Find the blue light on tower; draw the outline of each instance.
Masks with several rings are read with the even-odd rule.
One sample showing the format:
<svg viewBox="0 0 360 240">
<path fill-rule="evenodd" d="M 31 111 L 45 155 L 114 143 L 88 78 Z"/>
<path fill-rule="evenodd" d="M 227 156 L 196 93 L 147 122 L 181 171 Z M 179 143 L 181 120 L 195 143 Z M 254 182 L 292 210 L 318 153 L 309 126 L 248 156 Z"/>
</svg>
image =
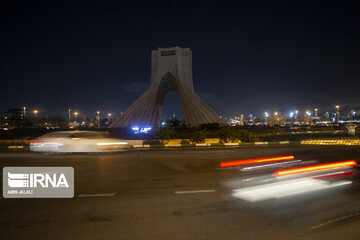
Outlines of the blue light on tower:
<svg viewBox="0 0 360 240">
<path fill-rule="evenodd" d="M 132 130 L 135 134 L 144 133 L 146 134 L 149 133 L 152 128 L 150 127 L 139 127 L 135 126 L 131 128 Z"/>
</svg>

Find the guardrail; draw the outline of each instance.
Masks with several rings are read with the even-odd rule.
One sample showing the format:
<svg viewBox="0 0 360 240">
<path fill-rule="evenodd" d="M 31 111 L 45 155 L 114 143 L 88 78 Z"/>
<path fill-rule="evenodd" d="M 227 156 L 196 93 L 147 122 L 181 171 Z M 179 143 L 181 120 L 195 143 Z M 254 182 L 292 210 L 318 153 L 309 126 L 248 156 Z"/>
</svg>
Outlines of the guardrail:
<svg viewBox="0 0 360 240">
<path fill-rule="evenodd" d="M 29 146 L 30 144 L 30 140 L 0 140 L 0 146 Z"/>
<path fill-rule="evenodd" d="M 301 144 L 306 145 L 337 145 L 352 146 L 356 146 L 360 145 L 360 139 L 314 139 L 310 140 L 303 140 L 302 139 Z"/>
<path fill-rule="evenodd" d="M 237 147 L 244 146 L 249 146 L 254 145 L 252 146 L 261 145 L 281 145 L 293 143 L 297 143 L 299 142 L 282 141 L 279 141 L 275 142 L 259 142 L 239 143 L 205 143 L 185 144 L 140 144 L 132 145 L 133 148 L 174 148 L 195 147 L 204 147 L 202 148 L 211 147 L 234 147 L 239 146 Z"/>
</svg>

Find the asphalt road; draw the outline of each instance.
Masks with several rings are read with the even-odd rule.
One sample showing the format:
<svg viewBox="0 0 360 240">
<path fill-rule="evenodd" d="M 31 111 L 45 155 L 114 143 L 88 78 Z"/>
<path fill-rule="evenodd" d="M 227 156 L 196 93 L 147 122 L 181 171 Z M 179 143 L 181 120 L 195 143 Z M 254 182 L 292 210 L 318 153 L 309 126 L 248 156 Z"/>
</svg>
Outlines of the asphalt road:
<svg viewBox="0 0 360 240">
<path fill-rule="evenodd" d="M 238 176 L 229 175 L 229 171 L 218 168 L 220 162 L 248 158 L 293 154 L 299 159 L 326 162 L 354 159 L 360 161 L 360 147 L 260 146 L 254 147 L 215 149 L 183 149 L 143 150 L 123 152 L 114 154 L 101 154 L 53 155 L 19 152 L 0 152 L 0 166 L 72 166 L 75 170 L 75 197 L 71 199 L 0 199 L 0 229 L 1 239 L 178 239 L 346 239 L 360 239 L 360 179 L 355 177 L 352 184 L 332 191 L 328 191 L 256 203 L 248 202 L 232 197 L 228 182 L 235 181 Z"/>
</svg>

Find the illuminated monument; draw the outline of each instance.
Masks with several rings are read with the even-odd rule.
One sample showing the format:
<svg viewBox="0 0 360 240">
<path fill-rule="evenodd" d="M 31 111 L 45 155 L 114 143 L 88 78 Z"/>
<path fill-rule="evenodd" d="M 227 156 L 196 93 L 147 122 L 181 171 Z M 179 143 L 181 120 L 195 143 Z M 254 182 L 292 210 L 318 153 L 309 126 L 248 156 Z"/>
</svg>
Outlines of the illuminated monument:
<svg viewBox="0 0 360 240">
<path fill-rule="evenodd" d="M 120 116 L 109 126 L 114 128 L 121 127 L 132 127 L 136 126 L 147 127 L 159 127 L 165 98 L 168 92 L 175 92 L 179 93 L 186 124 L 193 128 L 205 123 L 219 123 L 221 126 L 225 124 L 219 116 L 203 101 L 195 94 L 193 86 L 192 69 L 192 51 L 188 48 L 173 47 L 171 48 L 161 48 L 152 51 L 152 63 L 151 82 L 150 87 Z"/>
</svg>

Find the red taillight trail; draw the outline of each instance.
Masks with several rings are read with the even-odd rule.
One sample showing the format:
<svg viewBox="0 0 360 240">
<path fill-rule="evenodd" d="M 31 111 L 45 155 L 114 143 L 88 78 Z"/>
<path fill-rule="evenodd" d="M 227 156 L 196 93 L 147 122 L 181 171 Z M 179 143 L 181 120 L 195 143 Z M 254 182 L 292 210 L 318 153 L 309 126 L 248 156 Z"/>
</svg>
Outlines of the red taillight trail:
<svg viewBox="0 0 360 240">
<path fill-rule="evenodd" d="M 249 159 L 233 161 L 225 162 L 221 162 L 220 167 L 229 167 L 247 165 L 251 164 L 264 163 L 278 161 L 291 160 L 295 159 L 293 155 L 284 155 L 286 156 L 281 156 L 262 158 Z"/>
<path fill-rule="evenodd" d="M 273 173 L 273 176 L 283 176 L 296 174 L 312 172 L 316 171 L 332 169 L 336 168 L 345 167 L 357 166 L 357 162 L 353 160 L 349 160 L 349 161 L 338 162 L 332 163 L 322 164 L 309 166 L 294 168 L 279 170 Z"/>
</svg>

